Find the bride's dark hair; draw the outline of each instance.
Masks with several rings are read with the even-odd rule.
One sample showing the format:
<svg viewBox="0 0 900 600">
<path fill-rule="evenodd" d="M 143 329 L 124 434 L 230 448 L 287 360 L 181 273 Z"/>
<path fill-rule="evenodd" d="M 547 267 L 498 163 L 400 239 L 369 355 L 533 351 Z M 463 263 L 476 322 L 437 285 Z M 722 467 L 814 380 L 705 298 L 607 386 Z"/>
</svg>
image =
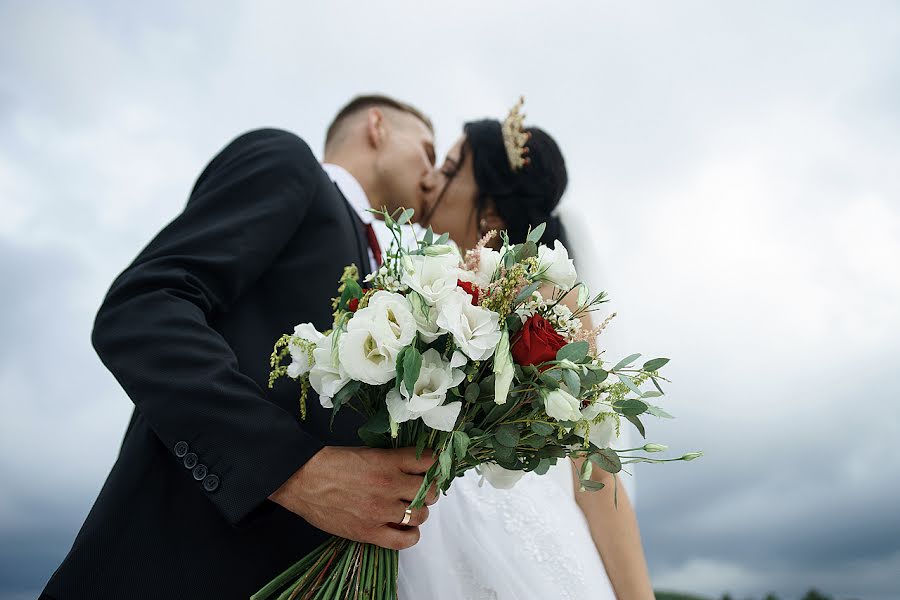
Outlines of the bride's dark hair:
<svg viewBox="0 0 900 600">
<path fill-rule="evenodd" d="M 556 142 L 549 134 L 537 127 L 525 128 L 531 134 L 527 144 L 529 162 L 517 171 L 513 171 L 508 160 L 499 121 L 488 119 L 465 123 L 466 142 L 464 148 L 469 150 L 472 154 L 474 177 L 479 191 L 475 202 L 479 218 L 490 201 L 494 202 L 497 212 L 504 221 L 512 243 L 524 243 L 529 228 L 545 222 L 547 226 L 540 242 L 551 245 L 557 239 L 566 244 L 563 227 L 558 217 L 553 214 L 567 186 L 568 178 L 565 161 Z"/>
</svg>

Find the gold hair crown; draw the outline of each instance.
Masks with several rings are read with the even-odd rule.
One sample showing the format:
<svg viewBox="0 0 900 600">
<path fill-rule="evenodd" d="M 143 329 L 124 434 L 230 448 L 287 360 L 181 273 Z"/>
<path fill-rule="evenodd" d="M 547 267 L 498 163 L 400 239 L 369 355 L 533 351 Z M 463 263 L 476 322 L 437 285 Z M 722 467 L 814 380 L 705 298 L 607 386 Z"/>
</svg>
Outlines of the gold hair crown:
<svg viewBox="0 0 900 600">
<path fill-rule="evenodd" d="M 526 144 L 531 135 L 523 129 L 523 123 L 525 116 L 520 110 L 524 104 L 524 97 L 520 97 L 519 101 L 513 106 L 502 125 L 502 134 L 505 148 L 510 166 L 513 171 L 517 171 L 525 165 L 529 163 L 528 152 L 528 148 Z"/>
</svg>

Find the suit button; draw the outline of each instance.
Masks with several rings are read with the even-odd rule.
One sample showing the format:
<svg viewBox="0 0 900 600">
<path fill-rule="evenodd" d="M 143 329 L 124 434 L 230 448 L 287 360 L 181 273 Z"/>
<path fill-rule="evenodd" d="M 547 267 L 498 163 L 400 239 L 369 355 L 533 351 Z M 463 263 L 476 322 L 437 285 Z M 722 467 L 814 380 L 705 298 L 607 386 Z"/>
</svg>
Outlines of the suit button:
<svg viewBox="0 0 900 600">
<path fill-rule="evenodd" d="M 193 468 L 192 474 L 195 480 L 200 481 L 204 479 L 207 475 L 208 471 L 207 467 L 203 464 L 198 464 Z"/>
<path fill-rule="evenodd" d="M 174 446 L 175 455 L 179 458 L 184 457 L 187 453 L 189 448 L 188 444 L 184 441 L 180 441 Z"/>
<path fill-rule="evenodd" d="M 198 455 L 192 452 L 185 455 L 183 461 L 184 466 L 189 469 L 193 469 L 197 465 L 198 461 Z"/>
<path fill-rule="evenodd" d="M 203 485 L 204 489 L 208 492 L 213 492 L 218 488 L 219 484 L 219 478 L 215 475 L 208 475 L 203 481 Z"/>
</svg>

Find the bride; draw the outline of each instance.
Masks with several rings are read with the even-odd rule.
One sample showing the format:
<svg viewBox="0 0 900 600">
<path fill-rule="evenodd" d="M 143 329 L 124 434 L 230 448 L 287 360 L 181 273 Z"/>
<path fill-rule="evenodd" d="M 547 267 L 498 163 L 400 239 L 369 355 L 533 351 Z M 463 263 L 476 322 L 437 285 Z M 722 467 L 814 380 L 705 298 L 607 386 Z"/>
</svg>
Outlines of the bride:
<svg viewBox="0 0 900 600">
<path fill-rule="evenodd" d="M 484 478 L 473 469 L 454 482 L 447 495 L 434 505 L 416 546 L 400 552 L 399 591 L 400 600 L 519 600 L 530 599 L 625 600 L 654 598 L 641 545 L 637 521 L 627 493 L 613 475 L 595 468 L 592 478 L 607 485 L 597 492 L 579 492 L 577 470 L 581 465 L 563 459 L 544 476 L 527 473 L 510 488 L 511 481 L 484 484 Z M 421 222 L 439 232 L 447 232 L 463 251 L 473 247 L 487 231 L 507 229 L 512 243 L 523 243 L 529 228 L 547 222 L 541 243 L 552 245 L 555 239 L 565 244 L 562 222 L 552 215 L 568 183 L 565 162 L 553 138 L 536 127 L 527 128 L 528 164 L 513 169 L 505 144 L 513 144 L 517 106 L 504 124 L 492 119 L 465 124 L 464 134 L 448 153 L 441 169 L 435 172 L 434 193 Z M 618 483 L 618 509 L 613 504 L 613 490 Z M 506 472 L 507 479 L 514 479 L 522 472 Z"/>
</svg>

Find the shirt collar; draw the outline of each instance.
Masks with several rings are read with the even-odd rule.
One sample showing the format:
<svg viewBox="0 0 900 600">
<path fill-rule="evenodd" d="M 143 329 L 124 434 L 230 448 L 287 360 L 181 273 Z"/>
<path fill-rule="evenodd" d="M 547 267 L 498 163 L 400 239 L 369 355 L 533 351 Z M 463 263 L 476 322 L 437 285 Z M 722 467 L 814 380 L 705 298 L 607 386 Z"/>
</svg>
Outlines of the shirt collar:
<svg viewBox="0 0 900 600">
<path fill-rule="evenodd" d="M 338 187 L 364 224 L 370 224 L 375 220 L 375 216 L 369 211 L 371 205 L 367 196 L 363 188 L 356 178 L 347 170 L 343 167 L 332 163 L 323 163 L 322 168 L 330 178 Z"/>
</svg>

